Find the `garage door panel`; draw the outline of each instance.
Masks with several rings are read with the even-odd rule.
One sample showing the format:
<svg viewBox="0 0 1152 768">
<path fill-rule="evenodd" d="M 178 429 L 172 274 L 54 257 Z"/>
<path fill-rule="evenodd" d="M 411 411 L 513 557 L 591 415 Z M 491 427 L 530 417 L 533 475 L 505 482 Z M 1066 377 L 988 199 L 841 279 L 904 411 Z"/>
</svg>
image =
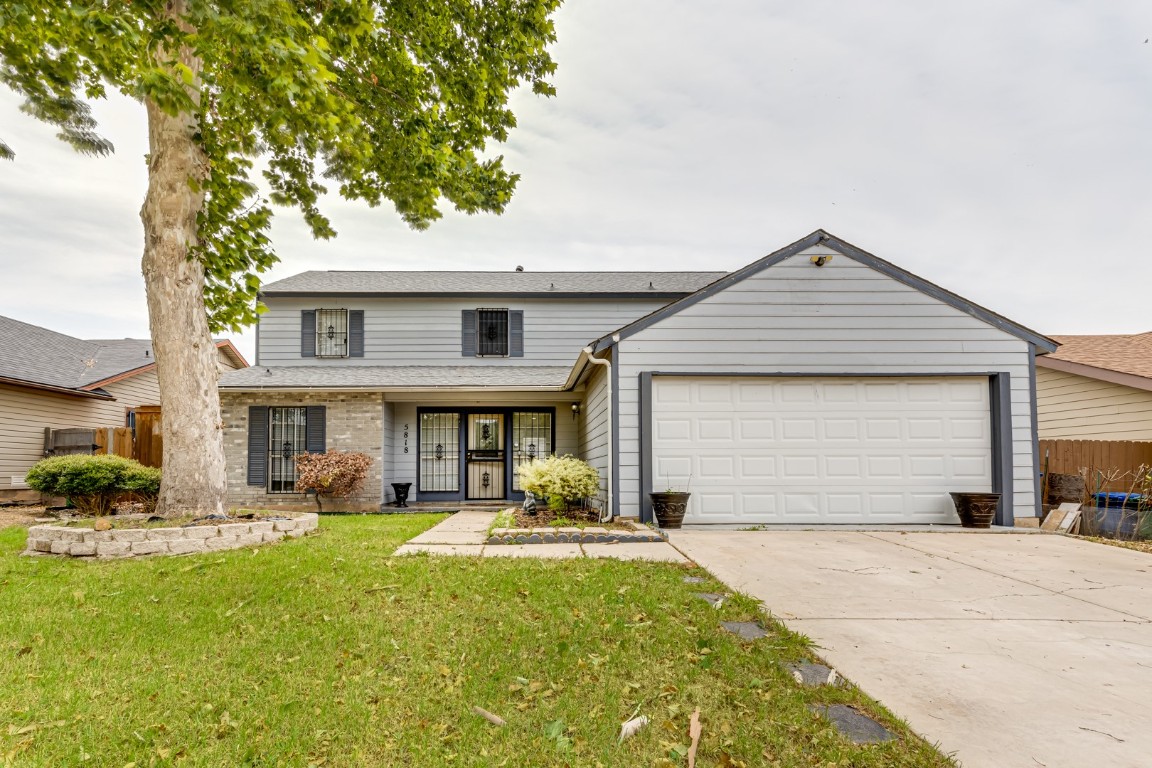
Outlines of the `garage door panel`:
<svg viewBox="0 0 1152 768">
<path fill-rule="evenodd" d="M 653 384 L 653 481 L 658 490 L 692 481 L 688 521 L 743 524 L 853 522 L 908 523 L 956 521 L 947 491 L 988 491 L 991 487 L 991 436 L 988 382 L 983 378 L 883 379 L 871 377 L 849 378 L 680 379 L 657 377 Z"/>
</svg>

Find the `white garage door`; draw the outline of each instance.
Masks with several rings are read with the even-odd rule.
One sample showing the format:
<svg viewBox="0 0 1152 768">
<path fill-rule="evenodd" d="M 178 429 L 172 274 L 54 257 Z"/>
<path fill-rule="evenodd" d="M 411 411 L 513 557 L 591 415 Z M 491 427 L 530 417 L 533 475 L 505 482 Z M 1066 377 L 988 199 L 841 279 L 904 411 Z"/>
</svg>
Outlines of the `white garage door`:
<svg viewBox="0 0 1152 768">
<path fill-rule="evenodd" d="M 712 377 L 688 378 L 656 376 L 652 388 L 652 481 L 654 491 L 690 484 L 691 498 L 686 523 L 786 524 L 791 523 L 921 523 L 956 522 L 948 491 L 991 491 L 992 468 L 988 380 L 981 377 L 915 378 L 808 378 Z"/>
</svg>

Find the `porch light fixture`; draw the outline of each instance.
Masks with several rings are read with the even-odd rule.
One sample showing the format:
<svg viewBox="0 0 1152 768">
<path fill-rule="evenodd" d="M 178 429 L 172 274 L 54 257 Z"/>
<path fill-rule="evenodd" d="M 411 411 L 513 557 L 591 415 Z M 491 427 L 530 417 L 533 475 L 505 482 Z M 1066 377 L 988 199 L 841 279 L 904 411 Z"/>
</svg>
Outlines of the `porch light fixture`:
<svg viewBox="0 0 1152 768">
<path fill-rule="evenodd" d="M 572 403 L 571 406 L 572 415 L 574 420 L 580 415 L 581 409 L 579 403 Z"/>
<path fill-rule="evenodd" d="M 824 266 L 827 262 L 831 261 L 832 257 L 831 255 L 817 255 L 810 258 L 811 263 L 818 267 Z"/>
</svg>

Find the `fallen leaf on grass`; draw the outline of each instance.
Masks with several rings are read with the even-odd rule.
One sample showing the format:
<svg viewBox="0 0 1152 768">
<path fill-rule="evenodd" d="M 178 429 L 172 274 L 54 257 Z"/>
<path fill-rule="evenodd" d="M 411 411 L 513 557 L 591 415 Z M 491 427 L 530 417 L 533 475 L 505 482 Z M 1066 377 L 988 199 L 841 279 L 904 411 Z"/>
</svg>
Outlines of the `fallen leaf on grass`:
<svg viewBox="0 0 1152 768">
<path fill-rule="evenodd" d="M 690 722 L 689 733 L 691 741 L 687 755 L 688 768 L 695 768 L 695 763 L 696 755 L 702 732 L 702 727 L 700 721 L 700 710 L 698 706 L 691 715 Z"/>
<path fill-rule="evenodd" d="M 640 716 L 627 721 L 622 724 L 620 734 L 617 742 L 620 743 L 636 734 L 650 722 L 648 716 Z"/>
<path fill-rule="evenodd" d="M 507 723 L 504 719 L 478 706 L 473 705 L 472 708 L 472 712 L 482 717 L 486 720 L 494 725 L 502 727 L 506 725 Z"/>
</svg>

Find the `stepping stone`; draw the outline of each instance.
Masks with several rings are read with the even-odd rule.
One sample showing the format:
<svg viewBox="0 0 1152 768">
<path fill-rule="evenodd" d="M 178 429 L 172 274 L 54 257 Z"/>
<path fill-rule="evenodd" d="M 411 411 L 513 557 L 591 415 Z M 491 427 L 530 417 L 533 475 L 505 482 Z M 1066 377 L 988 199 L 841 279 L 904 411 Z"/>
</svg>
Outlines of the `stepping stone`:
<svg viewBox="0 0 1152 768">
<path fill-rule="evenodd" d="M 682 581 L 687 584 L 699 584 L 704 583 L 709 580 L 703 577 L 693 576 L 685 576 Z"/>
<path fill-rule="evenodd" d="M 697 597 L 707 601 L 710 605 L 715 606 L 719 605 L 727 597 L 723 594 L 711 593 L 695 593 Z"/>
<path fill-rule="evenodd" d="M 823 665 L 804 662 L 789 662 L 782 665 L 785 669 L 789 671 L 797 682 L 808 687 L 816 687 L 824 685 L 839 685 L 840 676 L 832 669 Z"/>
<path fill-rule="evenodd" d="M 722 622 L 721 625 L 724 629 L 736 635 L 746 641 L 754 641 L 766 637 L 768 632 L 756 622 Z"/>
<path fill-rule="evenodd" d="M 833 724 L 837 730 L 855 744 L 873 744 L 886 742 L 895 738 L 893 734 L 877 722 L 846 705 L 837 704 L 832 706 L 814 705 L 809 708 L 822 715 Z"/>
</svg>

